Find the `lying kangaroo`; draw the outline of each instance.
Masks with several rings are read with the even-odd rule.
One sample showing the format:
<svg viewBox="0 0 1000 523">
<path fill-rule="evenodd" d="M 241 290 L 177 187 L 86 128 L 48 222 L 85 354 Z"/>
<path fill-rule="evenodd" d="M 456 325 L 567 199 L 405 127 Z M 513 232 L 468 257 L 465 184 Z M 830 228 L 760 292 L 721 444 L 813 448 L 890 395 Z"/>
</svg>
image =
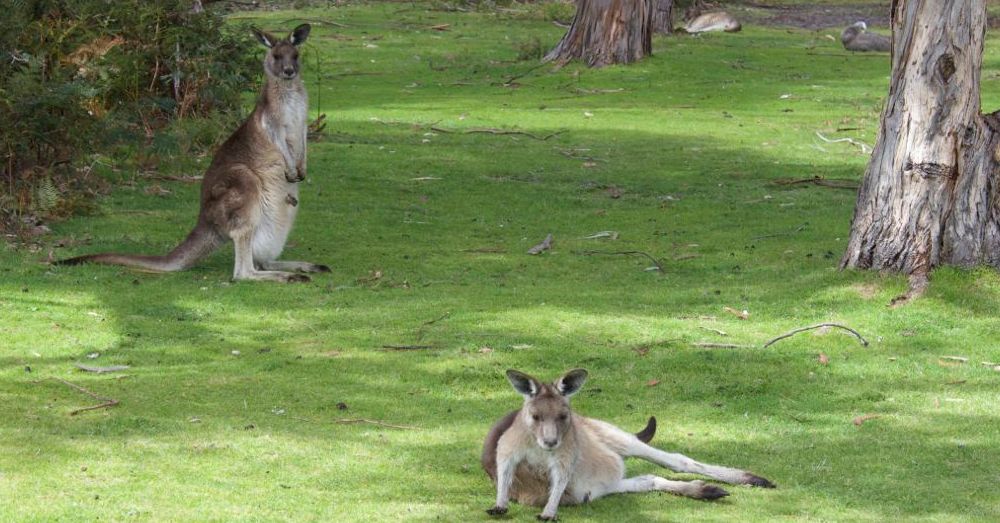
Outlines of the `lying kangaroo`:
<svg viewBox="0 0 1000 523">
<path fill-rule="evenodd" d="M 307 96 L 299 71 L 299 47 L 310 33 L 310 25 L 302 24 L 283 40 L 255 29 L 254 34 L 269 50 L 264 61 L 265 83 L 253 113 L 227 140 L 218 150 L 204 176 L 201 192 L 201 204 L 197 224 L 184 241 L 165 256 L 146 256 L 109 253 L 85 255 L 55 262 L 59 264 L 74 265 L 88 262 L 121 265 L 159 272 L 177 271 L 189 268 L 228 240 L 234 241 L 235 263 L 233 278 L 237 280 L 310 281 L 307 276 L 295 272 L 330 272 L 328 266 L 302 262 L 276 261 L 283 249 L 296 216 L 298 201 L 298 182 L 304 179 L 306 170 Z"/>
<path fill-rule="evenodd" d="M 668 453 L 647 445 L 655 430 L 655 418 L 651 418 L 647 428 L 637 434 L 630 434 L 606 422 L 577 415 L 571 411 L 568 399 L 580 389 L 588 376 L 584 369 L 570 371 L 550 385 L 515 370 L 507 370 L 507 376 L 514 389 L 526 398 L 522 408 L 507 415 L 493 426 L 487 436 L 482 455 L 482 465 L 497 487 L 496 504 L 486 512 L 494 516 L 506 514 L 511 497 L 522 504 L 545 507 L 538 518 L 542 520 L 556 520 L 557 506 L 590 502 L 608 494 L 659 490 L 699 499 L 715 499 L 729 495 L 723 488 L 700 481 L 674 481 L 651 475 L 625 478 L 623 457 L 636 456 L 679 472 L 697 473 L 728 483 L 774 488 L 770 481 L 746 471 L 701 463 L 679 454 Z"/>
<path fill-rule="evenodd" d="M 867 26 L 865 22 L 859 21 L 843 30 L 841 34 L 841 41 L 845 49 L 852 51 L 869 52 L 867 51 L 885 52 L 889 52 L 891 47 L 890 39 L 883 35 L 867 32 Z"/>
<path fill-rule="evenodd" d="M 739 32 L 742 28 L 740 22 L 727 12 L 723 11 L 717 11 L 708 13 L 701 14 L 693 18 L 686 23 L 683 29 L 688 33 L 697 33 L 714 31 Z"/>
</svg>

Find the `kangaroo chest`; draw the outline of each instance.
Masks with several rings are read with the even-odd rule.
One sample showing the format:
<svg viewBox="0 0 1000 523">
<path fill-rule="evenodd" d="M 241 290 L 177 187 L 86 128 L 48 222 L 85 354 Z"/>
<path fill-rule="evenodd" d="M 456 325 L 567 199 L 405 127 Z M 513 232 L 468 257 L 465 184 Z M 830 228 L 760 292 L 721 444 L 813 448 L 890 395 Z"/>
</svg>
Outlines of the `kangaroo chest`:
<svg viewBox="0 0 1000 523">
<path fill-rule="evenodd" d="M 267 126 L 270 138 L 279 149 L 285 149 L 294 160 L 299 161 L 305 156 L 307 125 L 307 99 L 304 91 L 294 90 L 281 91 L 274 95 L 275 106 L 272 110 L 270 125 Z"/>
</svg>

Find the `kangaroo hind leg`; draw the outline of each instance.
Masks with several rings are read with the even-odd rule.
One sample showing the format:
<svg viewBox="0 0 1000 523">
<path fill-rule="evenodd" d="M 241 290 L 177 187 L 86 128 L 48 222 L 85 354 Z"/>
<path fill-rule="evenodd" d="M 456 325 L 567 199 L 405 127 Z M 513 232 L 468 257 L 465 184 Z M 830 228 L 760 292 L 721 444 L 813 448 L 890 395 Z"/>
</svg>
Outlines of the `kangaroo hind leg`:
<svg viewBox="0 0 1000 523">
<path fill-rule="evenodd" d="M 286 282 L 306 282 L 311 281 L 309 277 L 298 273 L 275 270 L 260 270 L 254 265 L 252 247 L 253 239 L 251 230 L 233 235 L 235 257 L 234 280 L 256 280 Z"/>
<path fill-rule="evenodd" d="M 630 478 L 623 478 L 606 486 L 601 490 L 592 491 L 589 495 L 589 500 L 594 500 L 610 494 L 625 493 L 635 493 L 655 491 L 661 491 L 696 499 L 709 500 L 717 499 L 730 495 L 727 491 L 715 485 L 698 480 L 692 481 L 678 481 L 670 480 L 654 475 L 643 475 Z"/>
<path fill-rule="evenodd" d="M 628 446 L 625 455 L 638 457 L 657 464 L 677 472 L 700 474 L 717 480 L 732 484 L 743 484 L 767 488 L 775 488 L 774 484 L 766 479 L 744 470 L 698 462 L 684 455 L 675 453 L 669 453 L 643 443 L 635 438 Z"/>
</svg>

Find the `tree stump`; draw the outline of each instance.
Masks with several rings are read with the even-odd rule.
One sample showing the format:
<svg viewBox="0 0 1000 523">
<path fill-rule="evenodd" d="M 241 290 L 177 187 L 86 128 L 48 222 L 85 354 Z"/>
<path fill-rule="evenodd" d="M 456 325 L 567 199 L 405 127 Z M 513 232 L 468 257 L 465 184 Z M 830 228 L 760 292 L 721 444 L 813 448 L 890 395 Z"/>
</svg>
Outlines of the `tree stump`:
<svg viewBox="0 0 1000 523">
<path fill-rule="evenodd" d="M 987 17 L 985 0 L 898 0 L 892 4 L 892 70 L 888 96 L 880 120 L 880 132 L 860 187 L 847 248 L 840 267 L 895 271 L 911 276 L 911 291 L 923 286 L 931 269 L 944 263 L 967 267 L 984 263 L 1000 269 L 1000 183 L 996 183 L 1000 156 L 1000 116 L 980 114 L 980 78 Z"/>
<path fill-rule="evenodd" d="M 581 59 L 591 67 L 601 67 L 612 64 L 625 64 L 637 61 L 651 54 L 652 46 L 651 42 L 652 0 L 577 0 L 577 10 L 572 25 L 557 46 L 544 57 L 544 61 L 553 61 L 562 65 L 574 59 Z"/>
<path fill-rule="evenodd" d="M 674 34 L 673 19 L 674 0 L 655 0 L 655 5 L 652 20 L 652 29 L 654 33 L 667 34 Z"/>
</svg>

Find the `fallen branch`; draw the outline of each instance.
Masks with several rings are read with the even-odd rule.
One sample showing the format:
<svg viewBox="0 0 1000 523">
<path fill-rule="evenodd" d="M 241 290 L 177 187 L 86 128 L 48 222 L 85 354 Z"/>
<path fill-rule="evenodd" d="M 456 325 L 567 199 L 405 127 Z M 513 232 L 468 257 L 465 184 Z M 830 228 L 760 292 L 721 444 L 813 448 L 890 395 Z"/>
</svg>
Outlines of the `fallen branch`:
<svg viewBox="0 0 1000 523">
<path fill-rule="evenodd" d="M 650 260 L 654 263 L 655 269 L 660 272 L 665 272 L 665 269 L 661 261 L 646 252 L 640 251 L 579 251 L 574 253 L 576 254 L 585 256 L 598 255 L 635 255 L 642 256 Z"/>
<path fill-rule="evenodd" d="M 608 89 L 587 89 L 578 87 L 573 89 L 573 91 L 582 94 L 605 94 L 625 92 L 625 88 Z"/>
<path fill-rule="evenodd" d="M 787 232 L 764 235 L 751 238 L 751 241 L 755 241 L 768 238 L 784 236 L 788 235 L 792 235 L 802 231 L 806 228 L 807 224 L 804 223 L 792 231 Z"/>
<path fill-rule="evenodd" d="M 338 424 L 355 424 L 362 423 L 398 429 L 404 429 L 421 430 L 421 427 L 402 425 L 397 425 L 379 421 L 360 418 L 345 418 L 333 421 Z"/>
<path fill-rule="evenodd" d="M 546 250 L 548 250 L 552 247 L 553 235 L 549 232 L 542 242 L 534 246 L 527 251 L 527 254 L 532 255 L 537 255 Z"/>
<path fill-rule="evenodd" d="M 507 87 L 511 86 L 516 80 L 528 75 L 538 69 L 546 66 L 548 62 L 542 62 L 528 69 L 522 73 L 510 77 L 506 80 L 500 83 L 501 86 Z"/>
<path fill-rule="evenodd" d="M 521 135 L 530 137 L 530 138 L 542 141 L 546 141 L 551 138 L 567 132 L 567 130 L 561 130 L 542 136 L 537 135 L 529 132 L 517 130 L 508 130 L 492 128 L 475 128 L 463 130 L 455 130 L 431 125 L 430 130 L 448 134 L 453 133 L 470 134 L 474 134 L 478 133 L 482 134 L 505 135 Z"/>
<path fill-rule="evenodd" d="M 753 346 L 749 345 L 732 344 L 724 343 L 702 342 L 695 342 L 691 344 L 696 347 L 703 348 L 722 348 L 726 349 L 749 348 L 753 348 Z"/>
<path fill-rule="evenodd" d="M 442 316 L 425 322 L 417 329 L 416 338 L 418 342 L 422 341 L 428 327 L 436 323 L 449 317 L 451 312 L 445 312 Z"/>
<path fill-rule="evenodd" d="M 114 399 L 100 396 L 80 386 L 60 378 L 51 378 L 64 384 L 76 390 L 102 402 L 103 403 L 97 405 L 76 409 L 68 413 L 70 416 L 74 416 L 82 412 L 112 407 L 118 405 L 119 401 Z"/>
<path fill-rule="evenodd" d="M 383 345 L 381 349 L 390 350 L 402 351 L 413 350 L 421 350 L 432 349 L 435 347 L 432 345 Z"/>
<path fill-rule="evenodd" d="M 117 372 L 129 369 L 131 367 L 127 365 L 97 366 L 93 366 L 77 363 L 73 365 L 79 369 L 86 372 L 91 372 L 100 374 L 103 373 Z"/>
<path fill-rule="evenodd" d="M 426 326 L 431 325 L 437 322 L 445 319 L 449 317 L 450 316 L 450 312 L 445 312 L 443 315 L 437 318 L 427 321 L 422 324 L 422 326 Z"/>
<path fill-rule="evenodd" d="M 854 180 L 838 179 L 829 179 L 819 176 L 802 179 L 781 179 L 771 182 L 777 185 L 792 185 L 809 183 L 824 187 L 854 190 L 858 189 L 858 185 Z"/>
<path fill-rule="evenodd" d="M 821 134 L 818 130 L 814 133 L 822 140 L 828 143 L 832 143 L 847 142 L 853 145 L 858 146 L 863 154 L 867 154 L 871 151 L 871 147 L 863 143 L 853 139 L 849 138 L 830 139 Z"/>
<path fill-rule="evenodd" d="M 839 324 L 831 323 L 822 323 L 815 325 L 796 329 L 787 333 L 770 340 L 763 345 L 763 348 L 766 348 L 778 341 L 792 336 L 798 333 L 824 327 L 836 327 L 850 332 L 860 340 L 863 346 L 867 347 L 870 343 L 854 329 Z"/>
</svg>

